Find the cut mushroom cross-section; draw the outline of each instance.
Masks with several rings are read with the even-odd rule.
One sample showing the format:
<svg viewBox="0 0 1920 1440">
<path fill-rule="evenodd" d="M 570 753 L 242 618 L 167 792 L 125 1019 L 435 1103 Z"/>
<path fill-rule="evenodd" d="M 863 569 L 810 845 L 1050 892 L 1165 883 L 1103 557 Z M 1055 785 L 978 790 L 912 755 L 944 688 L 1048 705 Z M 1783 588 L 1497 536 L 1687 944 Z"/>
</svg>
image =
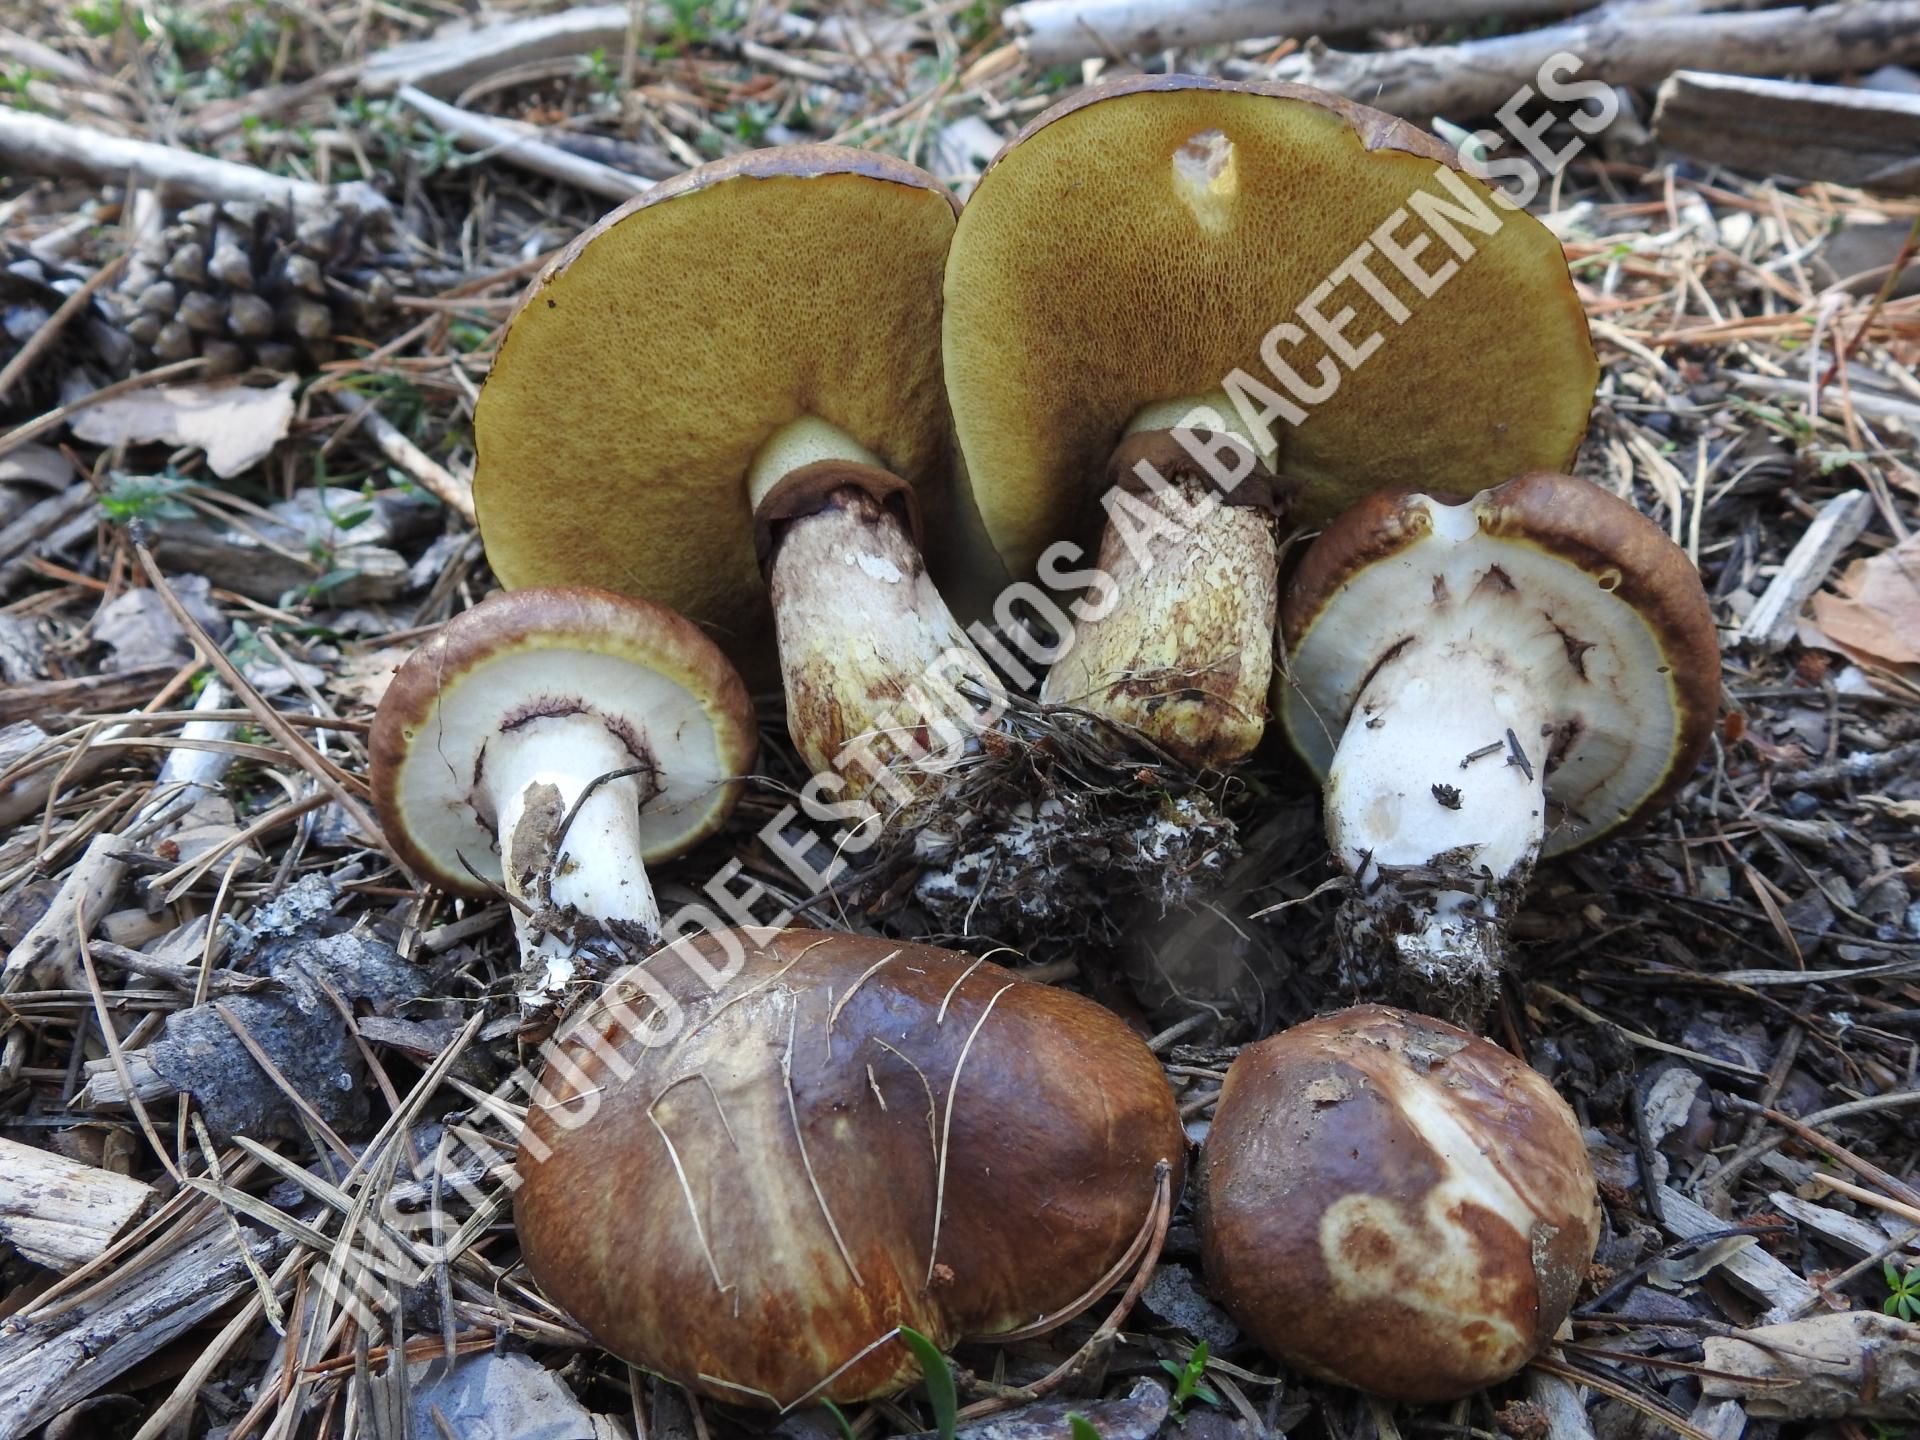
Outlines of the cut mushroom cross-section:
<svg viewBox="0 0 1920 1440">
<path fill-rule="evenodd" d="M 1046 692 L 1133 725 L 1192 765 L 1227 765 L 1251 752 L 1265 726 L 1275 598 L 1275 528 L 1264 504 L 1292 502 L 1298 518 L 1318 522 L 1396 476 L 1418 474 L 1440 488 L 1471 494 L 1485 478 L 1569 465 L 1584 431 L 1599 368 L 1558 240 L 1528 214 L 1505 209 L 1445 146 L 1397 119 L 1305 87 L 1151 75 L 1089 89 L 1040 116 L 991 165 L 961 214 L 945 273 L 944 364 L 972 513 L 1013 577 L 1031 574 L 1051 545 L 1103 535 L 1101 559 L 1115 561 L 1122 597 L 1107 613 L 1082 618 Z M 1146 496 L 1115 494 L 1107 484 L 1146 465 L 1163 481 Z M 1239 504 L 1212 504 L 1218 486 Z"/>
<path fill-rule="evenodd" d="M 395 849 L 420 876 L 456 894 L 484 896 L 498 887 L 514 898 L 531 999 L 554 999 L 573 977 L 580 939 L 608 934 L 651 946 L 661 917 L 645 865 L 677 856 L 723 823 L 754 760 L 757 736 L 744 684 L 718 648 L 691 623 L 658 605 L 596 590 L 536 588 L 491 596 L 446 624 L 400 667 L 381 702 L 369 740 L 371 789 L 382 828 Z"/>
<path fill-rule="evenodd" d="M 1356 886 L 1344 912 L 1349 943 L 1417 985 L 1452 994 L 1462 1015 L 1489 997 L 1501 961 L 1505 921 L 1537 858 L 1588 842 L 1660 807 L 1688 777 L 1710 738 L 1720 698 L 1717 634 L 1699 576 L 1686 554 L 1629 504 L 1581 479 L 1532 473 L 1455 504 L 1419 493 L 1376 494 L 1337 519 L 1307 550 L 1280 612 L 1287 658 L 1275 689 L 1292 743 L 1325 780 L 1328 840 Z"/>
<path fill-rule="evenodd" d="M 794 743 L 816 772 L 841 759 L 850 794 L 866 790 L 882 760 L 936 764 L 954 751 L 993 676 L 943 602 L 921 559 L 913 513 L 944 506 L 949 446 L 939 347 L 940 275 L 956 214 L 953 200 L 930 174 L 880 154 L 822 145 L 761 149 L 697 168 L 618 208 L 573 242 L 538 278 L 513 318 L 477 406 L 475 498 L 490 563 L 506 585 L 587 583 L 656 600 L 694 619 L 757 675 L 776 645 Z M 844 763 L 848 744 L 865 742 L 875 759 Z"/>
</svg>

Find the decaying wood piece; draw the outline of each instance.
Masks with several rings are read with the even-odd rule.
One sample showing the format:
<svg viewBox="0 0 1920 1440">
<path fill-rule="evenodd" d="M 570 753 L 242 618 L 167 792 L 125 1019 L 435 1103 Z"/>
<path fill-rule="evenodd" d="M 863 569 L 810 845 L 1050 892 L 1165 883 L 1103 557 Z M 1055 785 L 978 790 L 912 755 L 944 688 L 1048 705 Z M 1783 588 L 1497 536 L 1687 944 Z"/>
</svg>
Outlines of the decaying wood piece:
<svg viewBox="0 0 1920 1440">
<path fill-rule="evenodd" d="M 141 1049 L 124 1052 L 128 1083 L 123 1083 L 117 1067 L 110 1055 L 86 1062 L 84 1069 L 88 1079 L 73 1101 L 77 1109 L 99 1111 L 120 1111 L 130 1107 L 129 1084 L 132 1096 L 144 1104 L 151 1104 L 177 1094 L 177 1088 L 157 1072 Z"/>
<path fill-rule="evenodd" d="M 1734 14 L 1662 16 L 1606 16 L 1479 41 L 1376 52 L 1304 52 L 1283 58 L 1263 73 L 1280 80 L 1310 84 L 1421 122 L 1436 114 L 1458 119 L 1492 114 L 1525 86 L 1536 92 L 1526 115 L 1538 114 L 1539 73 L 1544 63 L 1562 51 L 1580 59 L 1578 71 L 1559 73 L 1559 80 L 1600 80 L 1613 85 L 1656 85 L 1680 67 L 1738 74 L 1802 73 L 1824 74 L 1920 57 L 1920 0 L 1883 0 L 1869 5 L 1840 4 Z"/>
<path fill-rule="evenodd" d="M 1800 612 L 1814 593 L 1825 583 L 1840 555 L 1858 538 L 1876 509 L 1872 496 L 1863 490 L 1852 490 L 1826 500 L 1744 621 L 1738 635 L 1739 643 L 1776 651 L 1792 639 Z"/>
<path fill-rule="evenodd" d="M 1003 22 L 1028 57 L 1040 66 L 1219 43 L 1254 37 L 1306 36 L 1424 23 L 1444 23 L 1498 15 L 1527 16 L 1563 15 L 1569 6 L 1557 0 L 1198 0 L 1028 0 L 1005 9 Z"/>
<path fill-rule="evenodd" d="M 1814 1288 L 1787 1266 L 1755 1245 L 1732 1254 L 1721 1262 L 1721 1267 L 1738 1288 L 1769 1306 L 1765 1318 L 1769 1323 L 1783 1322 L 1819 1303 L 1819 1294 Z M 1677 1238 L 1692 1238 L 1729 1229 L 1729 1223 L 1672 1188 L 1662 1185 L 1658 1191 L 1664 1216 L 1664 1228 Z"/>
<path fill-rule="evenodd" d="M 1595 1440 L 1595 1433 L 1588 1419 L 1584 1399 L 1586 1392 L 1560 1376 L 1531 1368 L 1525 1376 L 1529 1398 L 1539 1407 L 1548 1424 L 1548 1440 Z"/>
<path fill-rule="evenodd" d="M 1901 194 L 1920 193 L 1920 95 L 1680 70 L 1660 85 L 1653 121 L 1654 134 L 1661 143 L 1682 154 L 1761 175 L 1825 181 Z"/>
<path fill-rule="evenodd" d="M 179 668 L 175 664 L 164 664 L 75 676 L 66 679 L 21 682 L 0 691 L 0 726 L 24 721 L 43 722 L 66 719 L 77 713 L 115 711 L 143 704 L 155 696 Z"/>
<path fill-rule="evenodd" d="M 0 1137 L 0 1238 L 35 1263 L 64 1274 L 98 1257 L 152 1196 L 151 1186 L 126 1176 L 73 1160 L 36 1147 Z"/>
<path fill-rule="evenodd" d="M 252 1284 L 232 1222 L 215 1212 L 164 1253 L 136 1257 L 116 1268 L 112 1280 L 85 1302 L 38 1319 L 30 1311 L 0 1323 L 0 1435 L 25 1435 L 68 1406 L 92 1394 L 226 1304 Z M 243 1232 L 256 1263 L 269 1264 L 288 1242 Z"/>
<path fill-rule="evenodd" d="M 369 185 L 357 183 L 333 187 L 297 180 L 170 146 L 123 138 L 46 116 L 0 107 L 0 167 L 11 171 L 72 177 L 103 185 L 141 184 L 154 188 L 167 202 L 178 205 L 200 200 L 244 201 L 316 211 L 355 211 L 366 215 L 389 211 L 389 202 Z"/>
<path fill-rule="evenodd" d="M 1707 1396 L 1739 1398 L 1754 1418 L 1920 1420 L 1920 1326 L 1869 1310 L 1821 1315 L 1704 1340 L 1706 1376 L 1702 1388 Z"/>
</svg>

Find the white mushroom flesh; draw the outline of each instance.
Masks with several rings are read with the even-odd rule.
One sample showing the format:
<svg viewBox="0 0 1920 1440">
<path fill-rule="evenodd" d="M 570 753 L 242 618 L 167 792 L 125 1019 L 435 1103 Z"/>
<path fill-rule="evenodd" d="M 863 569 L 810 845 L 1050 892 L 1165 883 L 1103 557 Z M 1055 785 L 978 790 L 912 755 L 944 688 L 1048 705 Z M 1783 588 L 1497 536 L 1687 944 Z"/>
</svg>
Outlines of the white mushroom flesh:
<svg viewBox="0 0 1920 1440">
<path fill-rule="evenodd" d="M 1633 811 L 1665 779 L 1678 735 L 1674 686 L 1653 632 L 1636 610 L 1614 596 L 1618 572 L 1591 573 L 1539 547 L 1482 533 L 1474 502 L 1450 506 L 1428 499 L 1431 533 L 1355 574 L 1324 608 L 1294 650 L 1282 688 L 1295 741 L 1326 778 L 1328 837 L 1340 861 L 1367 886 L 1399 866 L 1486 881 L 1469 889 L 1436 888 L 1415 911 L 1420 933 L 1399 942 L 1416 953 L 1462 945 L 1477 921 L 1493 919 L 1503 887 L 1523 883 L 1536 860 L 1611 827 Z M 1400 901 L 1405 891 L 1382 885 Z"/>
</svg>

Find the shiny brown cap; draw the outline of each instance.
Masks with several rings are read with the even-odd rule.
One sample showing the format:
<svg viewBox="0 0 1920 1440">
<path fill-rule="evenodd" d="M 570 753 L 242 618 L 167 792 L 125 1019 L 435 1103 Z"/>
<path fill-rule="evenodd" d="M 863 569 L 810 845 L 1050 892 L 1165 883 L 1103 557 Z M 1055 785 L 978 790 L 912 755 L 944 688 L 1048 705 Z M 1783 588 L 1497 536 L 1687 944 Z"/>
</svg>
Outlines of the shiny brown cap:
<svg viewBox="0 0 1920 1440">
<path fill-rule="evenodd" d="M 1280 389 L 1261 352 L 1263 338 L 1342 265 L 1417 192 L 1460 206 L 1434 173 L 1460 170 L 1453 151 L 1403 121 L 1306 87 L 1152 75 L 1094 87 L 1045 112 L 999 155 L 964 208 L 947 265 L 944 346 L 948 389 L 975 508 L 993 545 L 1016 575 L 1028 571 L 1045 545 L 1063 537 L 1087 542 L 1103 517 L 1095 502 L 1109 453 L 1143 405 L 1215 392 L 1235 368 Z M 1345 337 L 1357 344 L 1378 332 L 1382 344 L 1357 368 L 1339 365 L 1339 388 L 1293 429 L 1280 424 L 1277 472 L 1305 483 L 1295 518 L 1316 522 L 1409 473 L 1467 493 L 1526 469 L 1567 467 L 1585 431 L 1599 368 L 1559 242 L 1533 217 L 1495 205 L 1485 184 L 1462 172 L 1458 181 L 1499 218 L 1490 234 L 1456 223 L 1474 253 L 1463 260 L 1414 212 L 1389 233 L 1403 247 L 1426 241 L 1414 263 L 1426 274 L 1456 260 L 1459 269 L 1427 299 L 1376 248 L 1364 264 L 1412 313 L 1400 325 L 1358 280 L 1343 279 L 1320 308 L 1329 319 L 1351 306 Z M 1280 352 L 1311 382 L 1328 348 L 1311 335 Z"/>
<path fill-rule="evenodd" d="M 708 933 L 682 942 L 626 974 L 580 1020 L 545 1079 L 521 1145 L 515 1219 L 527 1266 L 544 1291 L 613 1353 L 717 1399 L 784 1406 L 822 1397 L 847 1402 L 904 1388 L 920 1371 L 894 1330 L 909 1324 L 942 1346 L 1026 1327 L 1098 1292 L 1148 1222 L 1163 1160 L 1177 1197 L 1186 1145 L 1170 1090 L 1155 1058 L 1118 1017 L 1079 995 L 1023 980 L 995 965 L 934 947 L 797 929 Z M 696 964 L 717 972 L 717 988 L 694 976 Z"/>
<path fill-rule="evenodd" d="M 940 276 L 956 213 L 953 200 L 931 175 L 891 157 L 831 145 L 761 148 L 696 168 L 633 199 L 583 233 L 542 272 L 515 313 L 476 408 L 476 505 L 491 567 L 508 587 L 579 582 L 663 602 L 696 621 L 735 654 L 763 658 L 772 640 L 766 588 L 756 564 L 747 471 L 759 447 L 782 425 L 808 414 L 840 427 L 926 496 L 944 493 L 949 434 L 939 357 Z"/>
<path fill-rule="evenodd" d="M 1428 1402 L 1454 1398 L 1508 1377 L 1548 1343 L 1571 1307 L 1598 1240 L 1600 1213 L 1595 1181 L 1574 1114 L 1543 1077 L 1498 1047 L 1435 1019 L 1371 1005 L 1314 1020 L 1246 1048 L 1229 1070 L 1199 1167 L 1198 1221 L 1210 1291 L 1275 1358 L 1309 1373 L 1397 1400 Z"/>
<path fill-rule="evenodd" d="M 488 740 L 501 730 L 539 717 L 587 712 L 597 716 L 636 760 L 652 766 L 658 788 L 641 811 L 640 828 L 647 861 L 670 859 L 713 832 L 730 812 L 756 755 L 757 735 L 750 697 L 730 661 L 697 627 L 659 604 L 576 586 L 495 593 L 439 628 L 396 672 L 380 704 L 368 741 L 372 800 L 387 840 L 414 872 L 452 893 L 480 896 L 489 892 L 466 866 L 497 883 L 501 876 L 498 840 L 477 790 Z"/>
<path fill-rule="evenodd" d="M 1276 671 L 1274 701 L 1297 751 L 1324 777 L 1358 694 L 1383 662 L 1465 605 L 1480 607 L 1482 631 L 1497 609 L 1508 634 L 1507 653 L 1530 664 L 1551 696 L 1550 724 L 1556 735 L 1544 789 L 1564 815 L 1547 833 L 1543 853 L 1552 854 L 1589 842 L 1662 808 L 1689 778 L 1711 739 L 1721 696 L 1717 631 L 1698 571 L 1685 552 L 1629 503 L 1581 478 L 1535 472 L 1454 504 L 1416 491 L 1376 492 L 1336 519 L 1311 544 L 1282 597 L 1280 619 L 1287 664 Z"/>
</svg>

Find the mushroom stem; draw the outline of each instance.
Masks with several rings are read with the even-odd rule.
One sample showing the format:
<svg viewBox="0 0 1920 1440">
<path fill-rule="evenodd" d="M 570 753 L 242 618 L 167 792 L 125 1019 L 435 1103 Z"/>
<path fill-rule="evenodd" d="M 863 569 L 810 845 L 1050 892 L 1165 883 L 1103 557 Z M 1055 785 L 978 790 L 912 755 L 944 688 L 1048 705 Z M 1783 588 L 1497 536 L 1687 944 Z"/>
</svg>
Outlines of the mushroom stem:
<svg viewBox="0 0 1920 1440">
<path fill-rule="evenodd" d="M 634 752 L 593 713 L 538 715 L 498 734 L 488 744 L 481 781 L 497 824 L 505 889 L 534 913 L 515 912 L 516 931 L 529 969 L 528 989 L 551 996 L 573 978 L 576 944 L 550 912 L 574 912 L 602 925 L 629 925 L 650 939 L 658 934 L 661 914 L 644 863 L 639 816 L 654 787 L 646 775 L 618 774 L 635 766 Z"/>
<path fill-rule="evenodd" d="M 1115 601 L 1104 614 L 1076 621 L 1071 646 L 1045 677 L 1041 698 L 1051 703 L 1076 705 L 1140 732 L 1194 768 L 1227 766 L 1250 755 L 1264 734 L 1277 608 L 1277 547 L 1272 512 L 1237 495 L 1223 502 L 1223 487 L 1271 485 L 1253 472 L 1271 469 L 1272 451 L 1252 437 L 1224 392 L 1149 406 L 1136 417 L 1114 459 L 1116 474 L 1097 563 L 1114 584 Z"/>
<path fill-rule="evenodd" d="M 849 797 L 864 794 L 880 778 L 902 799 L 916 788 L 900 767 L 932 773 L 964 752 L 969 736 L 992 722 L 999 685 L 937 591 L 893 496 L 905 493 L 866 448 L 823 420 L 804 416 L 775 433 L 757 456 L 748 479 L 758 523 L 770 531 L 769 579 L 790 732 L 799 753 L 818 772 L 840 764 Z"/>
<path fill-rule="evenodd" d="M 1383 959 L 1456 993 L 1486 992 L 1498 976 L 1509 904 L 1530 875 L 1546 832 L 1547 708 L 1520 668 L 1470 632 L 1416 637 L 1390 652 L 1367 681 L 1339 740 L 1326 787 L 1327 837 L 1336 856 L 1354 877 L 1358 888 L 1343 917 L 1347 938 L 1361 955 Z"/>
</svg>

